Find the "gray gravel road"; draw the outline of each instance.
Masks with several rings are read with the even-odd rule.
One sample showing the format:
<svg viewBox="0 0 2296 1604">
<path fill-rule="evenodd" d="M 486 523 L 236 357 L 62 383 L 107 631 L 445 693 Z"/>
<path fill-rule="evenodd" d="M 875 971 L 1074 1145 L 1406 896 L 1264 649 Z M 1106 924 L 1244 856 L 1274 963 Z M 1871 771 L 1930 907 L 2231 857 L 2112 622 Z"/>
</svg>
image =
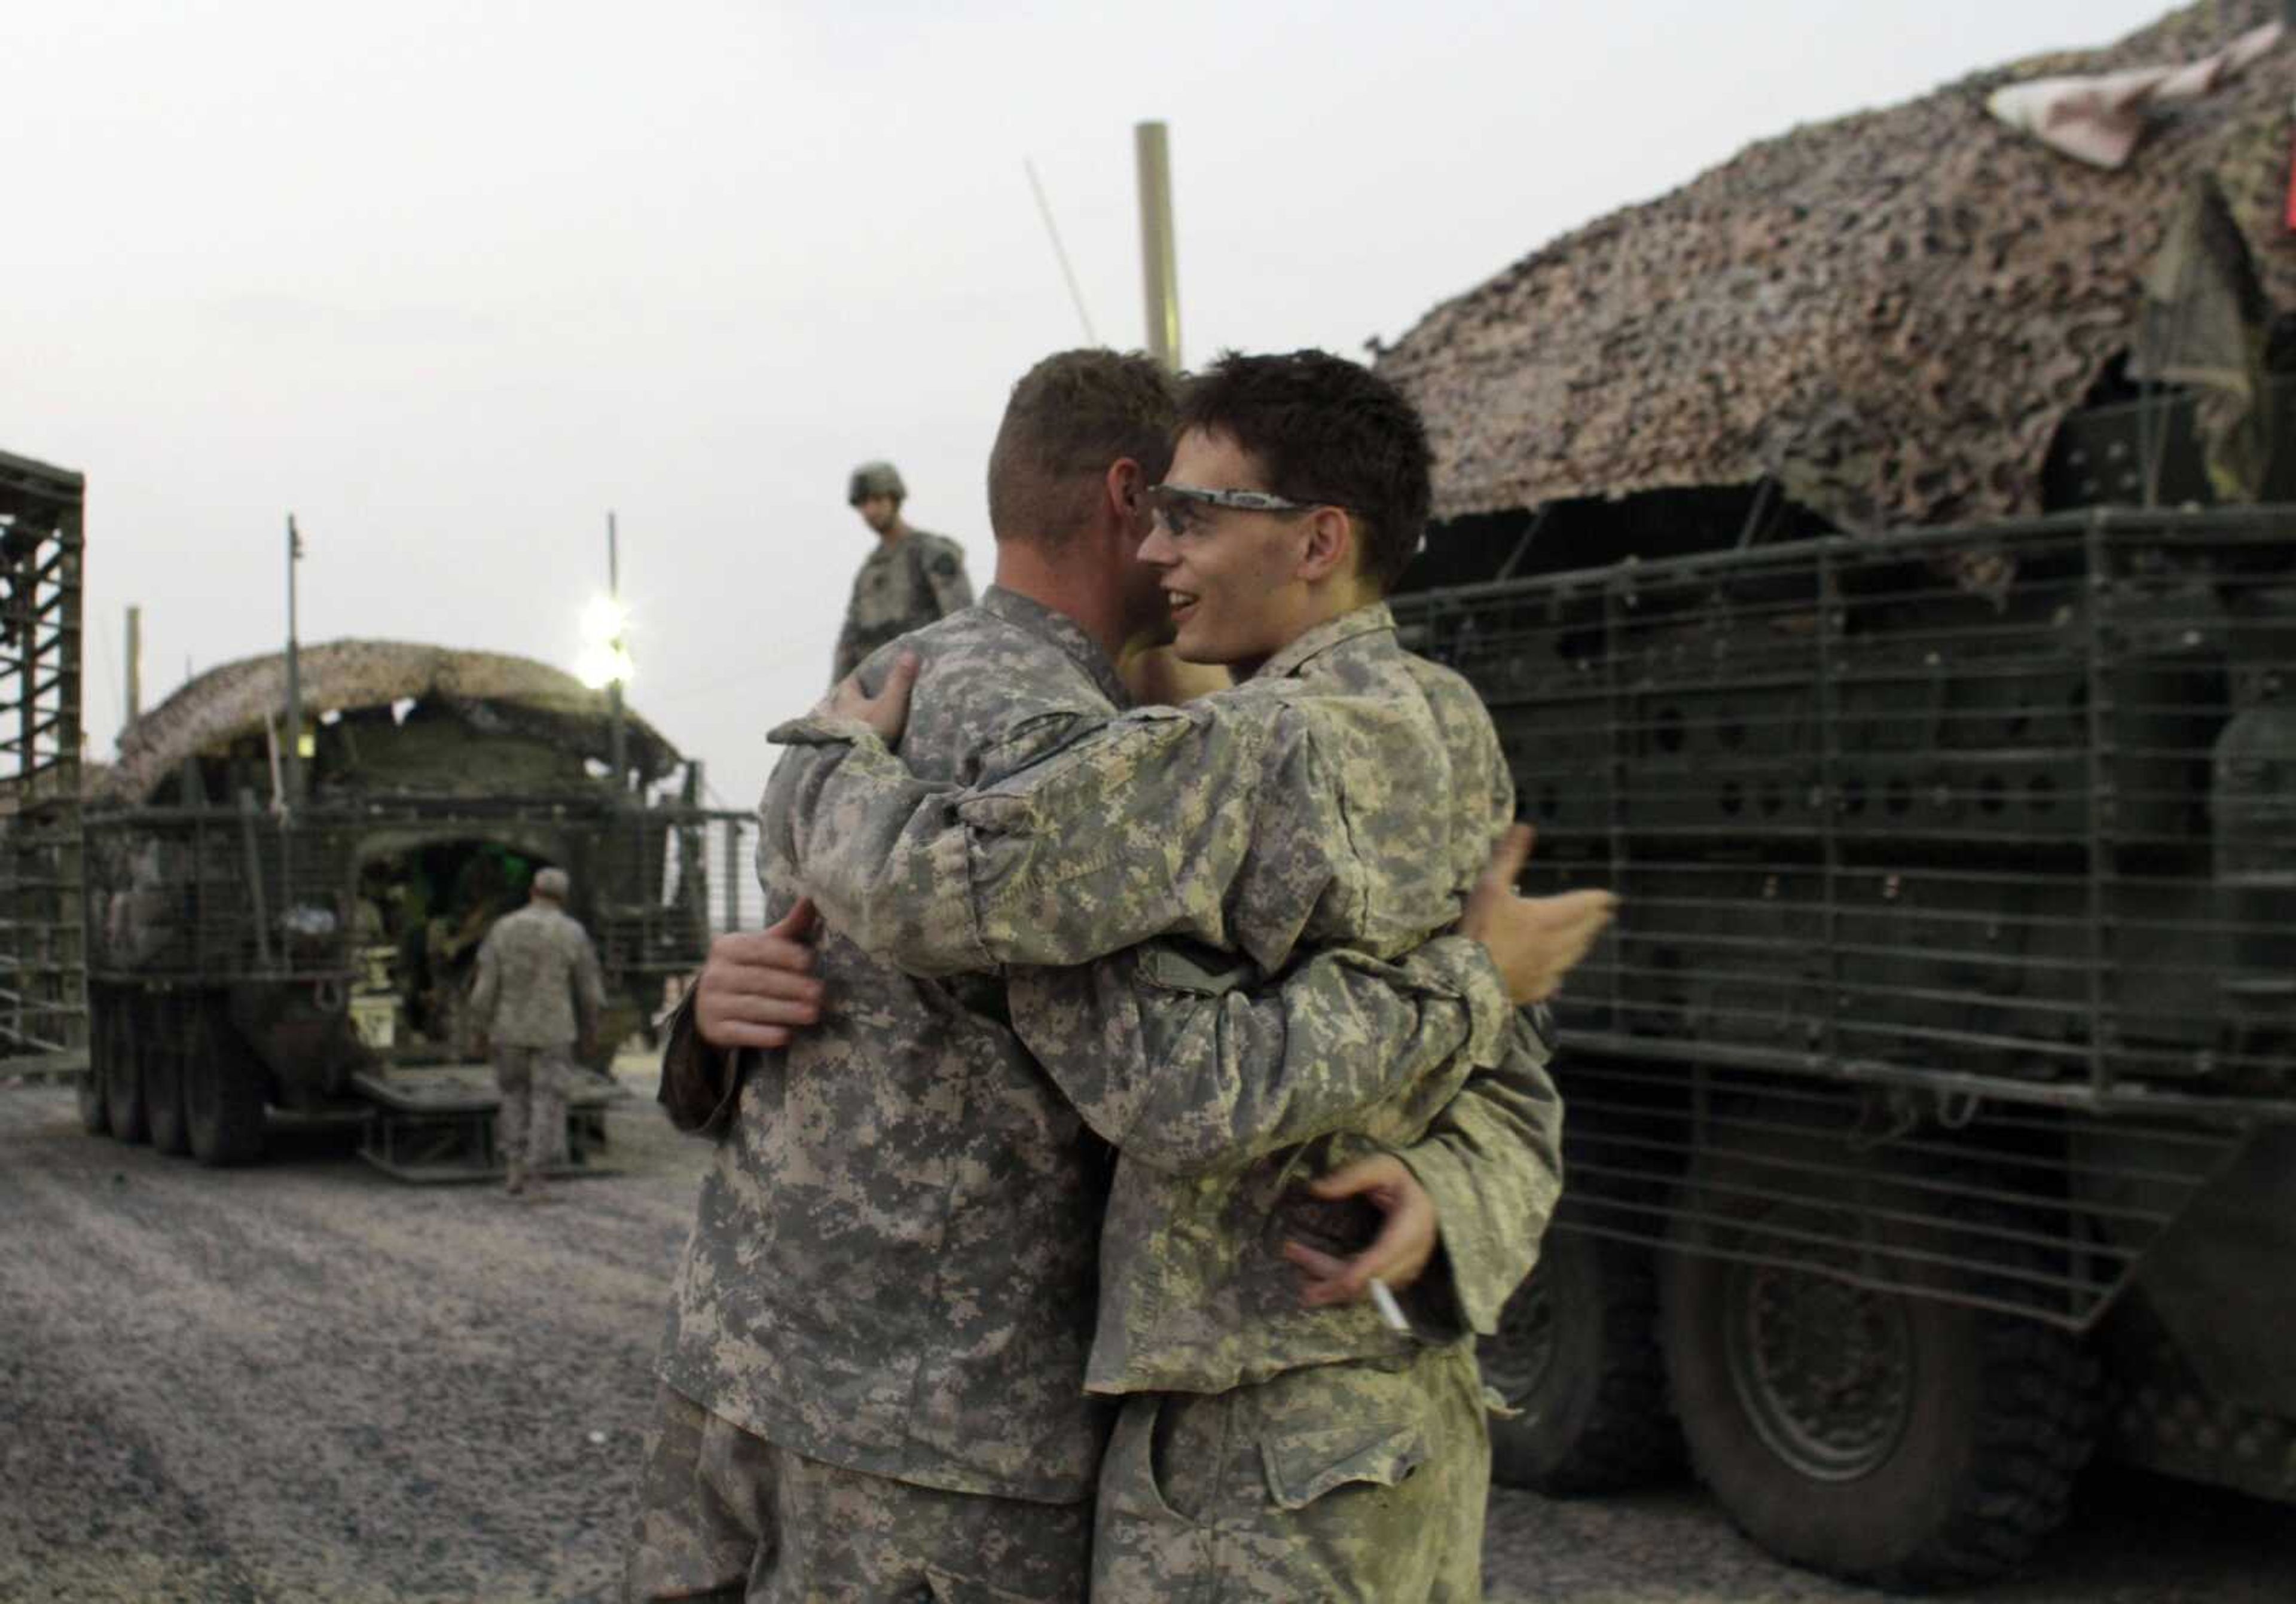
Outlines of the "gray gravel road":
<svg viewBox="0 0 2296 1604">
<path fill-rule="evenodd" d="M 567 1184 L 556 1203 L 521 1207 L 488 1189 L 406 1187 L 363 1166 L 339 1134 L 284 1133 L 264 1167 L 217 1173 L 81 1134 L 66 1090 L 0 1088 L 0 1600 L 587 1600 L 611 1598 L 671 1264 L 684 1235 L 703 1150 L 672 1134 L 643 1100 L 611 1117 L 616 1176 Z M 1487 1560 L 1492 1600 L 1631 1604 L 1872 1600 L 1874 1596 L 1775 1566 L 1745 1545 L 1692 1489 L 1569 1505 L 1509 1492 L 1495 1499 Z M 2296 1524 L 2288 1511 L 2137 1477 L 2100 1483 L 2072 1532 L 2033 1577 L 1975 1596 L 1991 1604 L 2296 1600 Z"/>
</svg>

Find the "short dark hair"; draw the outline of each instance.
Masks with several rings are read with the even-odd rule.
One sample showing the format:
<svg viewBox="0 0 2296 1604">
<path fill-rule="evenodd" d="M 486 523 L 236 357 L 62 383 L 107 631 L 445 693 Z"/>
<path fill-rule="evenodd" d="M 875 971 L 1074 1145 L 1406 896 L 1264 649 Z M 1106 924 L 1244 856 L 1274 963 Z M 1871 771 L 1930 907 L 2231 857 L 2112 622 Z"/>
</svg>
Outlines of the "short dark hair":
<svg viewBox="0 0 2296 1604">
<path fill-rule="evenodd" d="M 1341 505 L 1358 523 L 1359 571 L 1383 591 L 1392 586 L 1420 546 L 1431 505 L 1431 453 L 1420 413 L 1394 385 L 1357 363 L 1310 348 L 1284 355 L 1248 356 L 1228 351 L 1189 383 L 1180 401 L 1178 428 L 1225 436 L 1258 459 L 1267 479 L 1267 489 L 1293 500 Z"/>
<path fill-rule="evenodd" d="M 1120 458 L 1138 462 L 1150 485 L 1162 479 L 1171 462 L 1178 388 L 1176 379 L 1146 355 L 1099 348 L 1080 348 L 1058 353 L 1037 363 L 1014 385 L 989 457 L 987 480 L 989 517 L 994 536 L 1058 546 L 1084 526 L 1105 470 Z"/>
</svg>

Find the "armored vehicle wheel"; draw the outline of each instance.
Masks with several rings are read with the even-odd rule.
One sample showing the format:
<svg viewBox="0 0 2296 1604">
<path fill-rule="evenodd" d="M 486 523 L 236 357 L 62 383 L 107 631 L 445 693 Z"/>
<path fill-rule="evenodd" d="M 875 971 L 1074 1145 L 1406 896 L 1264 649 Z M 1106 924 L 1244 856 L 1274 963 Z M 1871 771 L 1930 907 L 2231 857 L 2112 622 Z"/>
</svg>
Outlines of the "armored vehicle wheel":
<svg viewBox="0 0 2296 1604">
<path fill-rule="evenodd" d="M 108 989 L 91 988 L 89 1016 L 89 1066 L 76 1085 L 76 1101 L 82 1130 L 90 1134 L 108 1133 L 108 1115 L 104 1089 L 114 1035 L 112 1011 L 118 1005 L 116 998 Z"/>
<path fill-rule="evenodd" d="M 1656 1297 L 1650 1250 L 1606 1239 L 1561 1232 L 1548 1234 L 1538 1264 L 1501 1314 L 1499 1330 L 1480 1346 L 1484 1380 L 1520 1415 L 1490 1420 L 1494 1479 L 1561 1497 L 1623 1490 L 1679 1473 L 1685 1457 L 1681 1436 L 1670 1412 L 1655 1330 Z"/>
<path fill-rule="evenodd" d="M 265 1090 L 261 1069 L 236 1035 L 220 1000 L 209 998 L 192 1005 L 186 1023 L 187 1051 L 184 1061 L 184 1098 L 191 1151 L 199 1163 L 214 1167 L 250 1163 L 261 1155 L 264 1136 Z"/>
<path fill-rule="evenodd" d="M 103 1092 L 108 1127 L 114 1138 L 130 1143 L 146 1141 L 150 1132 L 143 1089 L 141 1064 L 144 1018 L 133 994 L 120 997 L 114 1017 L 114 1037 L 105 1066 Z"/>
<path fill-rule="evenodd" d="M 1923 1589 L 1973 1583 L 2012 1570 L 2064 1518 L 2073 1477 L 2093 1442 L 2095 1369 L 2072 1337 L 2032 1321 L 1899 1293 L 1866 1289 L 1806 1268 L 1720 1259 L 1682 1250 L 1660 1260 L 1660 1330 L 1675 1406 L 1696 1469 L 1734 1523 L 1764 1548 L 1800 1565 L 1893 1589 Z M 1828 1211 L 1808 1202 L 1709 1193 L 1708 1211 L 1768 1223 L 1783 1232 L 1823 1235 Z M 1696 1228 L 1678 1216 L 1675 1237 L 1684 1249 L 1698 1244 Z M 1730 1230 L 1720 1224 L 1710 1240 L 1726 1248 Z"/>
<path fill-rule="evenodd" d="M 171 1156 L 181 1156 L 190 1151 L 184 1084 L 184 1010 L 175 998 L 159 999 L 152 1016 L 156 1027 L 146 1035 L 142 1066 L 142 1079 L 150 1139 L 155 1150 Z"/>
</svg>

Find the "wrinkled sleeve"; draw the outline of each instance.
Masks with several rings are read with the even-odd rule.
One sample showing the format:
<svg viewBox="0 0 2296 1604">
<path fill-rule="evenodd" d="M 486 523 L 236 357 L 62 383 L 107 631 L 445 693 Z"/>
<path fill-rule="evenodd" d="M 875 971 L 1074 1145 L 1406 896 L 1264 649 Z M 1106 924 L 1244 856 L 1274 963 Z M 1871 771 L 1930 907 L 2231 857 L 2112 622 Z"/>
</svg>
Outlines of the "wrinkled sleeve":
<svg viewBox="0 0 2296 1604">
<path fill-rule="evenodd" d="M 1562 1103 L 1548 1071 L 1549 1050 L 1528 1011 L 1512 1017 L 1501 1060 L 1495 1068 L 1472 1073 L 1419 1142 L 1400 1150 L 1398 1156 L 1433 1199 L 1439 1212 L 1440 1240 L 1459 1310 L 1474 1332 L 1494 1332 L 1501 1308 L 1533 1265 L 1562 1186 Z"/>
<path fill-rule="evenodd" d="M 476 1030 L 483 1034 L 490 1030 L 500 994 L 500 968 L 497 945 L 492 932 L 480 944 L 476 967 L 476 978 L 471 995 L 471 1017 Z"/>
<path fill-rule="evenodd" d="M 730 1125 L 739 1096 L 742 1062 L 740 1053 L 715 1048 L 701 1038 L 694 1019 L 693 993 L 690 988 L 675 1011 L 664 1045 L 657 1098 L 675 1128 L 689 1133 L 718 1134 Z"/>
<path fill-rule="evenodd" d="M 1513 1010 L 1483 947 L 1463 937 L 1435 938 L 1391 964 L 1346 949 L 1318 952 L 1275 982 L 1258 980 L 1249 962 L 1189 944 L 1163 940 L 1077 969 L 1014 970 L 1007 988 L 1016 1031 L 1089 1125 L 1134 1161 L 1183 1174 L 1239 1168 L 1263 1156 L 1349 1126 L 1362 1111 L 1462 1054 L 1475 1063 L 1494 1063 L 1506 1040 Z"/>
<path fill-rule="evenodd" d="M 773 735 L 789 748 L 775 767 L 760 806 L 759 871 L 768 887 L 805 888 L 824 921 L 876 957 L 914 976 L 993 970 L 996 963 L 976 936 L 964 828 L 955 816 L 954 787 L 918 781 L 865 727 L 847 721 L 813 716 L 780 728 Z"/>
<path fill-rule="evenodd" d="M 1336 789 L 1306 727 L 1278 705 L 1209 700 L 1184 709 L 1153 708 L 1126 716 L 996 783 L 965 792 L 918 781 L 860 724 L 816 716 L 779 727 L 771 738 L 791 747 L 767 790 L 767 829 L 827 919 L 870 953 L 913 974 L 937 975 L 1008 965 L 1074 966 L 1168 933 L 1242 951 L 1268 970 L 1280 970 L 1350 847 Z"/>
</svg>

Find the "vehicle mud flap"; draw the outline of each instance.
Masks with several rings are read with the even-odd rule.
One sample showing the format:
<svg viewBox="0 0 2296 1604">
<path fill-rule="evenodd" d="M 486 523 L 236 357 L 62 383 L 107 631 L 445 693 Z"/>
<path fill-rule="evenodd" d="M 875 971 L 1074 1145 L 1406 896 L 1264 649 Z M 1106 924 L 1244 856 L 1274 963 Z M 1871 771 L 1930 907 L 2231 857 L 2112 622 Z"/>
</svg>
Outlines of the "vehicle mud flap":
<svg viewBox="0 0 2296 1604">
<path fill-rule="evenodd" d="M 133 992 L 123 995 L 118 1016 L 113 1049 L 105 1066 L 104 1100 L 108 1129 L 116 1139 L 128 1143 L 143 1143 L 149 1136 L 147 1111 L 144 1098 L 140 1060 L 152 1016 L 151 999 Z"/>
<path fill-rule="evenodd" d="M 89 986 L 89 1060 L 86 1070 L 79 1078 L 75 1088 L 77 1110 L 82 1130 L 91 1135 L 108 1134 L 109 1127 L 104 1090 L 111 1058 L 116 1047 L 116 1011 L 121 1003 L 118 994 L 108 986 Z"/>
<path fill-rule="evenodd" d="M 151 1017 L 155 1027 L 143 1038 L 140 1068 L 151 1142 L 155 1150 L 177 1158 L 190 1152 L 186 1115 L 184 1064 L 186 1044 L 186 1006 L 178 994 L 159 999 Z"/>
<path fill-rule="evenodd" d="M 200 997 L 190 1018 L 189 1047 L 184 1064 L 184 1093 L 192 1154 L 201 1164 L 214 1167 L 250 1163 L 260 1156 L 264 1141 L 266 1081 L 263 1068 L 234 1026 L 229 1007 L 219 995 Z"/>
</svg>

